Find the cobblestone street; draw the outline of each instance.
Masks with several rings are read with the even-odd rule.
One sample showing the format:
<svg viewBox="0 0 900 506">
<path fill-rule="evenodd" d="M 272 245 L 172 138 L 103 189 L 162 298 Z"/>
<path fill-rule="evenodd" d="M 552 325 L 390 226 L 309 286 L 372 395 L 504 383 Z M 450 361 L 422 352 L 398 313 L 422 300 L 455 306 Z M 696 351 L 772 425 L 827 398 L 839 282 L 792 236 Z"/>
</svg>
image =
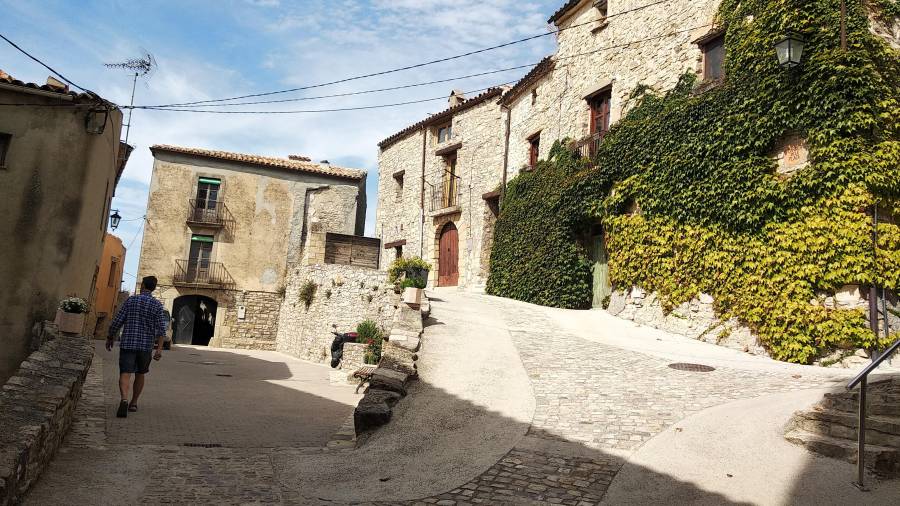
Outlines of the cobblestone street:
<svg viewBox="0 0 900 506">
<path fill-rule="evenodd" d="M 471 307 L 500 318 L 521 362 L 499 365 L 525 368 L 535 401 L 533 419 L 524 436 L 496 463 L 471 474 L 456 487 L 417 499 L 381 501 L 370 495 L 352 501 L 334 501 L 287 478 L 294 477 L 280 462 L 314 462 L 325 457 L 334 465 L 352 462 L 368 443 L 356 449 L 328 449 L 328 442 L 339 438 L 355 398 L 350 387 L 329 387 L 325 368 L 281 357 L 288 365 L 275 363 L 278 354 L 248 357 L 246 352 L 185 348 L 165 357 L 170 366 L 149 379 L 142 411 L 124 420 L 114 418 L 115 383 L 114 355 L 99 350 L 87 382 L 74 427 L 53 465 L 27 499 L 27 504 L 164 504 L 332 504 L 336 502 L 367 504 L 560 504 L 584 506 L 598 504 L 630 454 L 659 433 L 693 413 L 738 399 L 831 385 L 834 375 L 770 371 L 718 368 L 708 373 L 672 369 L 667 360 L 589 340 L 558 327 L 544 308 L 496 298 L 458 292 L 440 292 L 432 313 L 442 325 L 426 328 L 423 353 L 429 353 L 428 340 L 436 331 L 452 337 L 459 324 L 447 310 Z M 410 412 L 417 409 L 415 392 L 405 401 Z M 475 456 L 460 454 L 447 456 L 463 464 Z M 237 380 L 237 384 L 222 390 L 220 381 Z M 257 409 L 240 408 L 255 397 Z M 403 495 L 403 481 L 397 481 L 398 495 Z M 673 486 L 686 486 L 672 477 Z M 420 381 L 429 382 L 426 369 Z M 388 426 L 403 423 L 400 417 Z"/>
</svg>

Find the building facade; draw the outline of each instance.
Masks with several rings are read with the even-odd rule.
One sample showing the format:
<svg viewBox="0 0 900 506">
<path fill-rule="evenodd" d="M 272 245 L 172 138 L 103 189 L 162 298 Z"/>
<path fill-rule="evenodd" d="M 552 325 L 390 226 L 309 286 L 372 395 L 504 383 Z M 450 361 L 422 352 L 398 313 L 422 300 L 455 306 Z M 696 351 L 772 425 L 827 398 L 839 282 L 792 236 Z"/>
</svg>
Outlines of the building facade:
<svg viewBox="0 0 900 506">
<path fill-rule="evenodd" d="M 685 72 L 696 72 L 712 86 L 721 75 L 723 33 L 712 20 L 719 0 L 676 0 L 659 4 L 640 0 L 572 0 L 565 4 L 547 20 L 557 28 L 557 51 L 543 60 L 510 89 L 497 88 L 468 100 L 453 92 L 449 108 L 404 129 L 379 143 L 379 190 L 376 230 L 384 242 L 386 265 L 398 255 L 419 255 L 433 263 L 431 282 L 436 286 L 481 287 L 488 276 L 493 231 L 503 187 L 509 180 L 546 157 L 555 142 L 564 140 L 588 156 L 609 128 L 630 108 L 628 98 L 639 85 L 662 91 L 672 88 Z M 604 234 L 599 226 L 588 240 L 601 273 L 605 271 Z M 601 277 L 595 281 L 599 291 L 609 291 L 608 282 Z"/>
<path fill-rule="evenodd" d="M 160 284 L 155 293 L 173 317 L 173 343 L 207 345 L 231 348 L 275 349 L 279 314 L 291 267 L 301 261 L 305 239 L 312 227 L 339 234 L 362 235 L 365 214 L 365 171 L 311 162 L 307 157 L 293 156 L 287 159 L 172 146 L 157 145 L 150 148 L 155 159 L 137 279 L 155 274 Z"/>
<path fill-rule="evenodd" d="M 119 306 L 119 295 L 122 289 L 122 284 L 126 251 L 121 239 L 113 234 L 107 233 L 105 237 L 97 275 L 91 309 L 85 325 L 85 333 L 99 339 L 106 337 L 111 321 L 114 317 Z"/>
<path fill-rule="evenodd" d="M 385 251 L 382 267 L 386 268 L 397 256 L 420 256 L 432 263 L 431 284 L 438 286 L 469 286 L 484 285 L 487 275 L 482 258 L 485 242 L 489 240 L 490 224 L 498 212 L 497 203 L 503 170 L 504 138 L 502 112 L 497 100 L 503 92 L 503 88 L 493 88 L 468 100 L 455 90 L 450 97 L 450 107 L 383 140 L 379 145 L 379 198 L 376 221 L 376 232 L 382 239 Z"/>
<path fill-rule="evenodd" d="M 0 108 L 0 234 L 7 239 L 0 246 L 0 278 L 5 283 L 0 298 L 3 314 L 0 318 L 0 383 L 13 373 L 32 348 L 32 329 L 35 323 L 54 318 L 59 301 L 69 295 L 91 300 L 109 215 L 110 202 L 125 162 L 120 136 L 122 115 L 115 105 L 92 94 L 70 92 L 66 86 L 49 77 L 45 85 L 22 82 L 0 70 L 0 102 L 21 106 Z"/>
</svg>

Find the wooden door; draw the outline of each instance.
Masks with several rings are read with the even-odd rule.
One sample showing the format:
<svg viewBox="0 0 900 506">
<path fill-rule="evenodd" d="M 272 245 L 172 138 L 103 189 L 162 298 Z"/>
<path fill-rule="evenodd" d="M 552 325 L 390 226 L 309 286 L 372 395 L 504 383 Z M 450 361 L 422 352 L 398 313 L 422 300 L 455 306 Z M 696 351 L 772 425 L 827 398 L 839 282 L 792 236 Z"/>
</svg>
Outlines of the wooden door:
<svg viewBox="0 0 900 506">
<path fill-rule="evenodd" d="M 458 283 L 458 232 L 456 226 L 452 223 L 447 223 L 442 230 L 439 242 L 439 256 L 438 260 L 439 268 L 438 286 L 456 286 Z"/>
<path fill-rule="evenodd" d="M 594 226 L 591 235 L 590 251 L 592 263 L 592 288 L 593 294 L 592 303 L 592 307 L 603 307 L 604 303 L 611 293 L 611 288 L 609 280 L 609 275 L 608 260 L 603 231 L 601 226 Z"/>
</svg>

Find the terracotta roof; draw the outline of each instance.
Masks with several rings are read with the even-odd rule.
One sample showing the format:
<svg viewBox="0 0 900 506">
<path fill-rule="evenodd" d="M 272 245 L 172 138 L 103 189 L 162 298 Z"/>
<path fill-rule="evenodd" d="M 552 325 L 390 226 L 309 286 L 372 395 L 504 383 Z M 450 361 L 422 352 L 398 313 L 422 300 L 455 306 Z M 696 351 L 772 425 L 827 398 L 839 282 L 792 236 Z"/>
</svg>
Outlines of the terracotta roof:
<svg viewBox="0 0 900 506">
<path fill-rule="evenodd" d="M 16 79 L 9 74 L 0 69 L 0 84 L 4 84 L 19 87 L 26 89 L 38 90 L 46 92 L 58 94 L 62 96 L 70 97 L 77 100 L 96 100 L 101 97 L 94 97 L 86 93 L 79 93 L 69 90 L 68 85 L 57 85 L 49 84 L 39 85 L 35 83 L 26 82 Z M 51 77 L 48 77 L 48 81 L 57 81 Z"/>
<path fill-rule="evenodd" d="M 531 85 L 536 82 L 551 71 L 555 66 L 555 62 L 550 55 L 543 59 L 530 71 L 502 96 L 499 102 L 504 105 L 508 105 Z"/>
<path fill-rule="evenodd" d="M 290 159 L 238 153 L 214 150 L 166 145 L 154 145 L 150 147 L 152 153 L 162 152 L 177 153 L 215 159 L 239 162 L 261 166 L 278 168 L 356 180 L 365 179 L 367 172 L 363 170 L 340 167 L 327 164 L 322 164 Z"/>
<path fill-rule="evenodd" d="M 570 0 L 561 7 L 548 19 L 548 23 L 556 23 L 572 9 L 578 5 L 583 0 Z"/>
<path fill-rule="evenodd" d="M 448 108 L 423 120 L 413 124 L 394 134 L 386 138 L 378 143 L 379 148 L 384 149 L 404 137 L 408 134 L 419 129 L 424 126 L 434 124 L 453 116 L 455 114 L 484 102 L 503 93 L 503 88 L 499 87 L 491 88 L 484 92 L 453 107 Z"/>
</svg>

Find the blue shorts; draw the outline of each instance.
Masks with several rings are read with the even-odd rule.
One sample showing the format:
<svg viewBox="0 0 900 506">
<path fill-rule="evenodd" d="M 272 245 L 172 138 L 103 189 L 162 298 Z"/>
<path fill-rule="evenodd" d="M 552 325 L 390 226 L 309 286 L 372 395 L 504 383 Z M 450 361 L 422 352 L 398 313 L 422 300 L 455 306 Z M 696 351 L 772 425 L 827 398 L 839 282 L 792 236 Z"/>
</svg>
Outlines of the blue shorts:
<svg viewBox="0 0 900 506">
<path fill-rule="evenodd" d="M 120 373 L 127 373 L 146 374 L 149 370 L 150 365 L 152 358 L 152 350 L 141 350 L 119 349 L 119 367 Z"/>
</svg>

